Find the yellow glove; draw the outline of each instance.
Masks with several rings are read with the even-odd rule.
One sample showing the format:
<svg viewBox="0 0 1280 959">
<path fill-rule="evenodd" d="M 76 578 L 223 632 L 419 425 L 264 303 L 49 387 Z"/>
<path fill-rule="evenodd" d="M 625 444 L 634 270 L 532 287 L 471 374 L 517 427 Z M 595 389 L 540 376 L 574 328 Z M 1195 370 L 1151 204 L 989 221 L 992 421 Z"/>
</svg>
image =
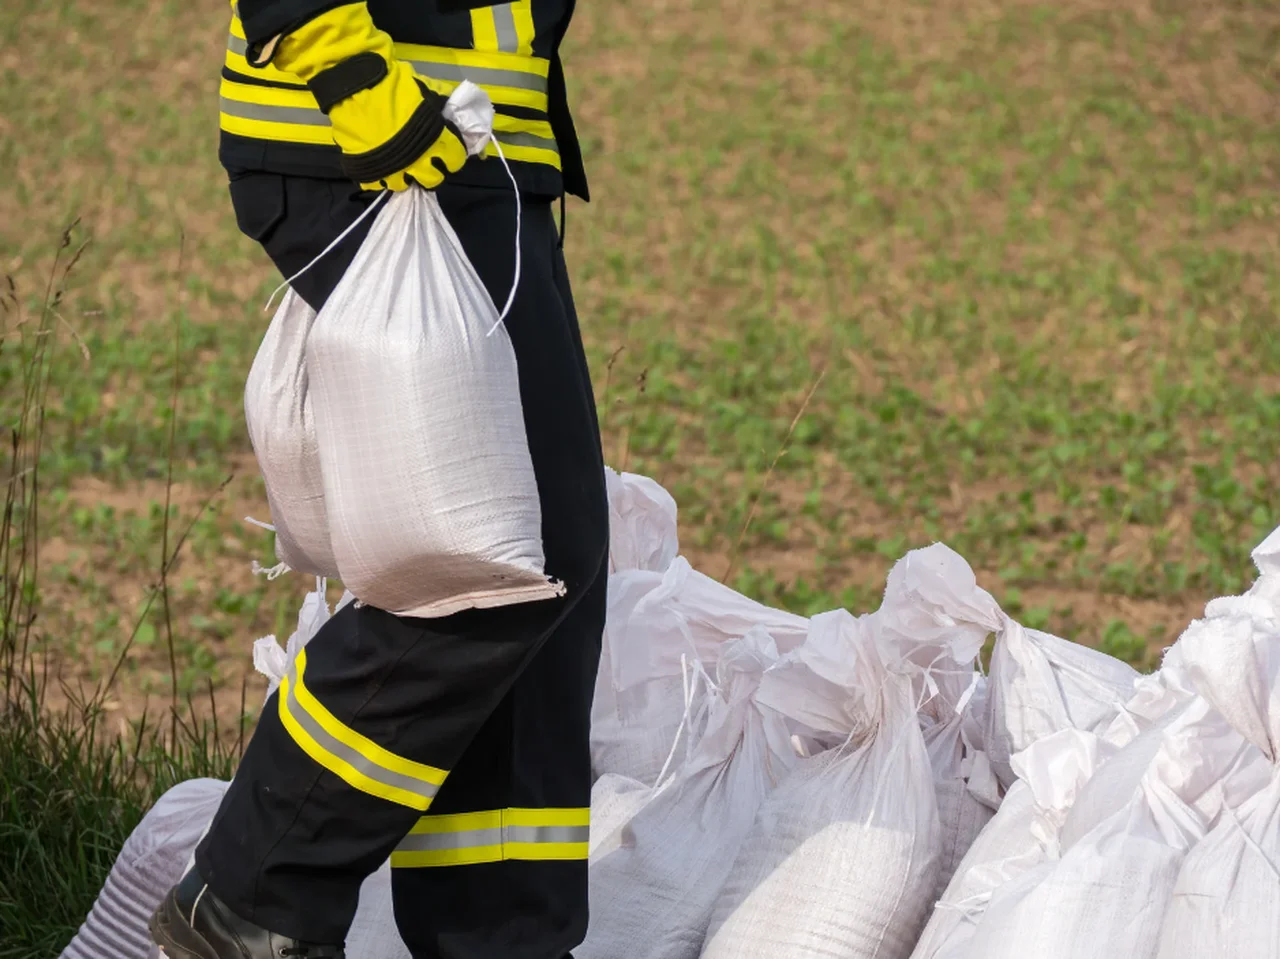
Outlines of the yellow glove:
<svg viewBox="0 0 1280 959">
<path fill-rule="evenodd" d="M 375 26 L 364 1 L 333 8 L 298 26 L 275 42 L 267 58 L 277 67 L 301 77 L 331 120 L 335 142 L 341 148 L 343 171 L 365 189 L 405 190 L 412 181 L 430 190 L 439 185 L 447 174 L 459 171 L 469 157 L 458 130 L 441 115 L 447 97 L 431 87 L 405 62 L 395 58 L 392 38 Z"/>
</svg>

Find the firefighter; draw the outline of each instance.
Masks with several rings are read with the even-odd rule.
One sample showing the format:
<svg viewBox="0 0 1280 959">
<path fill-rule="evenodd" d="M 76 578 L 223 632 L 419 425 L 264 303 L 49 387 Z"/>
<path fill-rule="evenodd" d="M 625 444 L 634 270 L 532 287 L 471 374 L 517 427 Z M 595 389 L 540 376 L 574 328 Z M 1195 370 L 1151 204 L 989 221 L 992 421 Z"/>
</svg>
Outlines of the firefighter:
<svg viewBox="0 0 1280 959">
<path fill-rule="evenodd" d="M 431 189 L 495 303 L 505 302 L 514 278 L 514 246 L 519 242 L 523 267 L 506 323 L 518 360 L 523 413 L 540 497 L 547 572 L 566 585 L 564 597 L 429 619 L 403 618 L 361 603 L 344 606 L 315 636 L 269 701 L 191 869 L 167 895 L 151 921 L 152 936 L 170 959 L 341 959 L 363 879 L 390 860 L 396 927 L 415 959 L 565 959 L 586 933 L 590 706 L 604 622 L 609 517 L 596 412 L 563 254 L 564 196 L 588 197 L 580 152 L 567 104 L 559 50 L 575 0 L 367 0 L 238 0 L 233 13 L 222 83 L 220 152 L 238 225 L 290 277 L 354 223 L 383 190 Z M 457 130 L 441 116 L 446 97 L 465 78 L 485 88 L 496 106 L 495 132 L 521 193 L 524 218 L 517 238 L 513 188 L 492 144 L 486 157 L 468 157 Z M 301 298 L 320 310 L 367 234 L 372 215 L 293 283 Z"/>
</svg>

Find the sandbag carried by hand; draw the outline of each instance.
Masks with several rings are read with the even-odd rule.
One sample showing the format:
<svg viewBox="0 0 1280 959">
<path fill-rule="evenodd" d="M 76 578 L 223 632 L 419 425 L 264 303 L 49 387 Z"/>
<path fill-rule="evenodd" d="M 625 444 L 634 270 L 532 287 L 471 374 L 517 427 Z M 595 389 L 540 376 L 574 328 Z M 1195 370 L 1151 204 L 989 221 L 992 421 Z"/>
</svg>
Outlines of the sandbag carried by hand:
<svg viewBox="0 0 1280 959">
<path fill-rule="evenodd" d="M 564 591 L 544 571 L 540 501 L 524 424 L 515 351 L 494 305 L 433 194 L 415 186 L 386 200 L 350 267 L 315 320 L 305 348 L 331 545 L 341 581 L 364 603 L 402 616 L 435 617 L 474 607 L 491 607 L 555 597 Z"/>
</svg>

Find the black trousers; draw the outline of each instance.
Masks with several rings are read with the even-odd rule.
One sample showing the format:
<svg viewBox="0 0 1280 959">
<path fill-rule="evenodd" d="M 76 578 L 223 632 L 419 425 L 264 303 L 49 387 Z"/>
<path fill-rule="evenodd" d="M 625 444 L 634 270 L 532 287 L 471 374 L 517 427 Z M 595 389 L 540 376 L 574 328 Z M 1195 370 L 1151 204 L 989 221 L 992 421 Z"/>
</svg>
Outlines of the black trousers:
<svg viewBox="0 0 1280 959">
<path fill-rule="evenodd" d="M 600 440 L 591 385 L 550 201 L 527 200 L 523 213 L 521 282 L 506 324 L 517 354 L 525 422 L 539 489 L 547 570 L 568 587 L 563 598 L 430 619 L 401 618 L 369 606 L 345 606 L 314 638 L 266 707 L 231 785 L 195 860 L 212 890 L 242 916 L 281 934 L 322 942 L 341 942 L 350 926 L 362 880 L 391 857 L 396 922 L 415 959 L 562 959 L 583 940 L 587 924 L 587 818 L 590 799 L 589 715 L 605 614 L 609 523 Z M 230 189 L 241 229 L 263 246 L 285 276 L 301 268 L 359 215 L 372 198 L 343 182 L 253 173 L 233 179 Z M 515 214 L 513 192 L 446 185 L 437 191 L 441 206 L 496 304 L 505 304 L 514 272 Z M 376 213 L 294 284 L 300 295 L 319 309 L 352 259 Z"/>
</svg>

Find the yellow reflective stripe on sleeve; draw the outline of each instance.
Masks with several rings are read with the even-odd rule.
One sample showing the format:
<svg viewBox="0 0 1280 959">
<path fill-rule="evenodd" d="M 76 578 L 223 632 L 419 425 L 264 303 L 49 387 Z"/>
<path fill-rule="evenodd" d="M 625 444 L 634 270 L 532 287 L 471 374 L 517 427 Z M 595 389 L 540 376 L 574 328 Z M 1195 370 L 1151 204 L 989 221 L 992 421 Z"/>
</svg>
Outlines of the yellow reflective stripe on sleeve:
<svg viewBox="0 0 1280 959">
<path fill-rule="evenodd" d="M 485 68 L 540 77 L 545 81 L 549 74 L 550 62 L 545 59 L 491 51 L 484 51 L 397 42 L 395 48 L 397 56 L 403 59 L 446 64 L 454 64 L 464 67 Z"/>
<path fill-rule="evenodd" d="M 277 88 L 237 82 L 224 77 L 221 82 L 220 93 L 223 98 L 247 103 L 258 104 L 309 112 L 311 119 L 318 124 L 328 124 L 329 120 L 319 108 L 313 95 L 306 89 L 300 90 Z M 309 122 L 300 119 L 296 122 Z"/>
<path fill-rule="evenodd" d="M 485 812 L 422 817 L 391 854 L 392 868 L 440 867 L 504 861 L 584 860 L 588 857 L 590 810 L 585 808 L 549 809 L 512 809 Z"/>
<path fill-rule="evenodd" d="M 225 66 L 234 72 L 247 76 L 272 82 L 290 84 L 305 88 L 305 85 L 297 75 L 283 71 L 269 64 L 262 67 L 251 66 L 245 57 L 246 43 L 242 38 L 238 38 L 233 34 L 228 36 L 228 47 L 224 59 Z"/>
<path fill-rule="evenodd" d="M 235 115 L 222 111 L 219 118 L 221 130 L 233 135 L 262 140 L 286 142 L 331 147 L 335 145 L 330 126 L 311 126 L 294 123 L 258 120 Z"/>
<path fill-rule="evenodd" d="M 315 145 L 332 146 L 334 142 L 330 121 L 318 108 L 313 96 L 306 90 L 290 90 L 239 83 L 223 78 L 220 87 L 220 128 L 233 135 Z"/>
<path fill-rule="evenodd" d="M 355 788 L 384 799 L 422 811 L 427 809 L 446 776 L 444 770 L 411 761 L 390 752 L 339 721 L 322 705 L 306 687 L 304 678 L 306 663 L 305 650 L 301 650 L 281 685 L 279 696 L 279 716 L 295 742 L 317 762 Z"/>
</svg>

